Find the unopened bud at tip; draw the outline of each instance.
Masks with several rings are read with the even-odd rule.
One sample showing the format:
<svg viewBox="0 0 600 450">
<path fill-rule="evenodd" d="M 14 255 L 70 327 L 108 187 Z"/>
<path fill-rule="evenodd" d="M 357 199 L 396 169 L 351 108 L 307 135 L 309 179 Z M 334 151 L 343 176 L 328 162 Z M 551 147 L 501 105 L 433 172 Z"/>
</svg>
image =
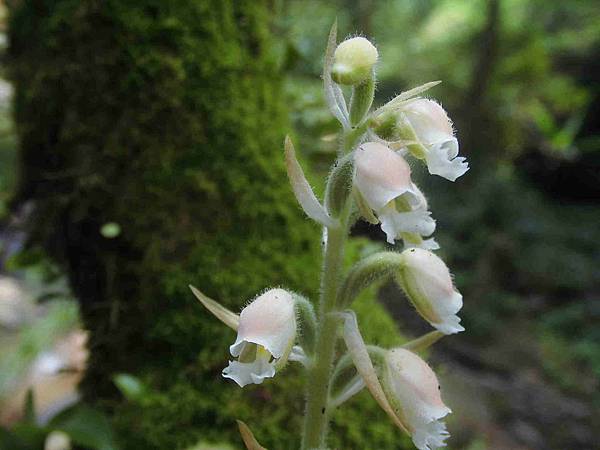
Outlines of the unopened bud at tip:
<svg viewBox="0 0 600 450">
<path fill-rule="evenodd" d="M 370 78 L 373 67 L 377 61 L 378 57 L 378 52 L 374 45 L 368 40 L 362 37 L 355 37 L 346 40 L 339 44 L 335 51 L 332 71 L 331 75 L 333 80 L 338 84 L 351 85 L 355 85 L 360 84 Z"/>
</svg>

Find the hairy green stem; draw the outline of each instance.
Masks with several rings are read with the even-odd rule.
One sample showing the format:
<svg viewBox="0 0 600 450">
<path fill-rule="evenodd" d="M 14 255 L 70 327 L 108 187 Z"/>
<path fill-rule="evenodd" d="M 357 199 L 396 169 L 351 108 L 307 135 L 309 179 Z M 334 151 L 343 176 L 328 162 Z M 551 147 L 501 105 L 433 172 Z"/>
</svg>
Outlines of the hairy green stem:
<svg viewBox="0 0 600 450">
<path fill-rule="evenodd" d="M 337 335 L 337 319 L 327 314 L 335 310 L 335 304 L 343 262 L 344 246 L 347 234 L 347 213 L 346 218 L 338 228 L 328 230 L 328 237 L 325 249 L 319 311 L 319 325 L 317 335 L 314 365 L 309 371 L 307 385 L 307 398 L 302 448 L 304 450 L 324 448 L 325 440 L 329 418 L 329 412 L 327 408 L 327 402 Z"/>
<path fill-rule="evenodd" d="M 307 396 L 302 446 L 303 450 L 321 449 L 325 447 L 326 437 L 329 419 L 329 412 L 327 406 L 336 344 L 338 339 L 337 333 L 338 319 L 329 314 L 337 309 L 336 303 L 342 273 L 345 245 L 348 234 L 349 220 L 352 208 L 352 199 L 350 195 L 339 215 L 339 226 L 326 229 L 327 237 L 325 244 L 318 315 L 318 325 L 315 349 L 314 363 L 308 373 L 307 386 Z M 367 129 L 363 125 L 346 132 L 342 143 L 341 154 L 351 151 Z"/>
</svg>

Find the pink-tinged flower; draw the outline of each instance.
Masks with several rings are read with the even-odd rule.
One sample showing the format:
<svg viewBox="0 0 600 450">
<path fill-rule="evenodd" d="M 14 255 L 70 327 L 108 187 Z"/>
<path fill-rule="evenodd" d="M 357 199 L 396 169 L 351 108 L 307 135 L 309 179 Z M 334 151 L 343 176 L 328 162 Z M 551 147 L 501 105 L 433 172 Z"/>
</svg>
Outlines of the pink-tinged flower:
<svg viewBox="0 0 600 450">
<path fill-rule="evenodd" d="M 385 367 L 383 371 L 383 385 L 386 396 L 391 406 L 410 434 L 414 444 L 419 450 L 432 450 L 445 446 L 444 440 L 449 436 L 445 424 L 442 419 L 452 411 L 441 400 L 439 383 L 435 374 L 428 364 L 417 355 L 403 348 L 397 348 L 387 352 L 385 358 Z"/>
<path fill-rule="evenodd" d="M 422 148 L 412 153 L 426 161 L 429 172 L 443 177 L 453 182 L 465 173 L 469 168 L 464 157 L 458 157 L 459 149 L 458 141 L 454 135 L 452 123 L 443 107 L 433 100 L 421 98 L 417 98 L 402 105 L 400 110 L 406 122 L 405 125 L 412 129 L 413 136 L 407 136 L 408 139 L 416 139 Z"/>
<path fill-rule="evenodd" d="M 418 248 L 406 249 L 402 254 L 403 263 L 397 277 L 398 281 L 417 310 L 425 320 L 444 334 L 453 334 L 465 330 L 460 324 L 460 318 L 455 314 L 463 307 L 462 294 L 455 290 L 449 269 L 441 259 L 430 251 Z"/>
<path fill-rule="evenodd" d="M 230 354 L 238 359 L 230 362 L 228 366 L 223 371 L 223 376 L 233 380 L 242 387 L 248 384 L 261 384 L 265 378 L 273 377 L 278 369 L 285 365 L 292 349 L 296 336 L 295 301 L 290 293 L 282 289 L 271 289 L 260 296 L 243 309 L 239 317 L 239 325 L 237 331 L 237 338 L 234 344 L 230 346 Z"/>
<path fill-rule="evenodd" d="M 354 155 L 356 171 L 354 183 L 357 190 L 368 209 L 373 211 L 381 224 L 381 228 L 386 234 L 388 243 L 392 243 L 404 233 L 412 233 L 422 236 L 429 236 L 435 229 L 435 221 L 430 217 L 430 213 L 426 208 L 427 204 L 422 194 L 411 181 L 411 169 L 403 157 L 381 143 L 369 142 L 358 147 Z"/>
</svg>

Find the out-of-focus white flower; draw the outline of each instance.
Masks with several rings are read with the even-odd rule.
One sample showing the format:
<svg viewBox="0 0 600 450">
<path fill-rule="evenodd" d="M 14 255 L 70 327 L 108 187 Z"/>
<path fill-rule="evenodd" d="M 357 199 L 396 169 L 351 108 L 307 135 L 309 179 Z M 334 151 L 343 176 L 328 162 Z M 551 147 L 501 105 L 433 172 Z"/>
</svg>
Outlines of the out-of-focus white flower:
<svg viewBox="0 0 600 450">
<path fill-rule="evenodd" d="M 71 450 L 71 441 L 69 436 L 65 433 L 61 431 L 52 431 L 46 438 L 44 445 L 44 450 Z"/>
<path fill-rule="evenodd" d="M 38 355 L 30 366 L 26 375 L 12 388 L 12 392 L 5 400 L 0 411 L 0 424 L 9 424 L 22 416 L 23 412 L 22 408 L 28 391 L 32 391 L 35 401 L 35 411 L 37 420 L 41 423 L 45 424 L 59 412 L 75 403 L 80 398 L 76 388 L 83 376 L 87 365 L 88 351 L 87 347 L 88 333 L 82 330 L 76 329 L 57 340 L 53 347 Z"/>
<path fill-rule="evenodd" d="M 420 450 L 432 450 L 445 446 L 444 440 L 449 436 L 444 422 L 440 421 L 452 411 L 442 402 L 439 383 L 435 374 L 428 364 L 417 355 L 403 348 L 397 348 L 387 352 L 385 358 L 385 367 L 383 371 L 383 385 L 386 396 L 391 406 L 410 434 L 414 444 Z"/>
<path fill-rule="evenodd" d="M 430 216 L 424 196 L 411 181 L 411 170 L 404 158 L 381 143 L 369 142 L 358 147 L 355 154 L 355 160 L 356 174 L 354 183 L 360 195 L 368 208 L 374 211 L 381 224 L 381 228 L 386 234 L 388 243 L 392 243 L 404 233 L 411 233 L 421 236 L 429 236 L 435 229 L 435 222 Z"/>
<path fill-rule="evenodd" d="M 463 307 L 462 294 L 455 290 L 449 269 L 441 259 L 430 251 L 419 248 L 406 249 L 402 254 L 403 263 L 397 277 L 400 284 L 415 307 L 422 317 L 438 330 L 445 334 L 453 334 L 465 330 L 460 324 L 460 318 L 455 314 Z"/>
<path fill-rule="evenodd" d="M 260 296 L 243 309 L 240 315 L 237 338 L 234 344 L 230 346 L 230 354 L 238 359 L 230 362 L 228 366 L 223 371 L 223 376 L 234 380 L 239 386 L 243 387 L 248 384 L 261 384 L 265 378 L 273 377 L 278 369 L 285 365 L 294 344 L 297 329 L 295 313 L 295 301 L 290 293 L 282 289 L 271 289 Z"/>
<path fill-rule="evenodd" d="M 336 83 L 347 85 L 356 85 L 365 81 L 371 77 L 372 68 L 376 64 L 378 57 L 378 52 L 374 45 L 368 40 L 362 37 L 355 37 L 346 40 L 339 44 L 334 53 L 331 76 Z"/>
<path fill-rule="evenodd" d="M 458 157 L 459 149 L 458 141 L 454 135 L 452 123 L 443 107 L 433 100 L 420 98 L 405 102 L 399 110 L 406 121 L 403 125 L 409 128 L 410 133 L 405 138 L 416 139 L 421 148 L 415 152 L 414 145 L 408 147 L 415 156 L 425 159 L 430 173 L 442 176 L 450 181 L 454 181 L 465 173 L 469 168 L 464 157 Z"/>
</svg>

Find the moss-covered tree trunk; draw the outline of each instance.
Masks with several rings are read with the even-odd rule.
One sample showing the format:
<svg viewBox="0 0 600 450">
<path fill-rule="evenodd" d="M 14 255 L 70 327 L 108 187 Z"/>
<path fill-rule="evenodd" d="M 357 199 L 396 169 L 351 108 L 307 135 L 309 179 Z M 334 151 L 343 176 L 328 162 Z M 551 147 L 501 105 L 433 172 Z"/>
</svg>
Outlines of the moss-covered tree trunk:
<svg viewBox="0 0 600 450">
<path fill-rule="evenodd" d="M 300 380 L 293 367 L 282 381 L 241 391 L 220 377 L 234 333 L 217 323 L 196 302 L 186 287 L 191 282 L 235 310 L 268 285 L 282 285 L 310 294 L 314 292 L 319 267 L 317 228 L 301 216 L 286 182 L 281 149 L 286 121 L 270 30 L 270 2 L 258 0 L 136 0 L 26 0 L 14 2 L 9 30 L 11 75 L 16 87 L 15 111 L 21 148 L 20 188 L 14 204 L 34 200 L 35 210 L 31 225 L 31 245 L 42 247 L 67 269 L 74 292 L 80 300 L 85 324 L 91 332 L 91 358 L 84 388 L 87 398 L 110 411 L 126 448 L 183 448 L 201 440 L 237 442 L 233 418 L 248 420 L 263 442 L 273 448 L 291 448 L 298 439 L 303 401 Z M 353 432 L 336 442 L 350 443 L 372 438 L 374 448 L 393 439 L 387 426 L 351 424 L 358 413 L 339 420 Z M 124 401 L 111 382 L 111 374 L 127 372 L 143 378 L 151 390 L 139 403 Z M 118 224 L 121 233 L 112 239 L 100 233 L 106 223 Z"/>
</svg>

